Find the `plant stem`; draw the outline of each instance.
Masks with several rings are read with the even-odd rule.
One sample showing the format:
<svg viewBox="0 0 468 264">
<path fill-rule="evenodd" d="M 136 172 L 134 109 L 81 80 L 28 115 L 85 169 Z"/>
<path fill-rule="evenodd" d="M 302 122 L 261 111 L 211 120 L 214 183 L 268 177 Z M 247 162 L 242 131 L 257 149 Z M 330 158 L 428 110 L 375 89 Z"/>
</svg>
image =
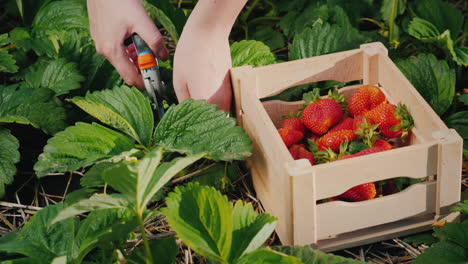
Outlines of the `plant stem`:
<svg viewBox="0 0 468 264">
<path fill-rule="evenodd" d="M 146 261 L 147 264 L 152 264 L 153 262 L 153 260 L 149 244 L 145 229 L 144 224 L 143 218 L 143 214 L 140 209 L 136 212 L 138 218 L 140 230 L 141 233 L 144 246 L 145 249 Z"/>
<path fill-rule="evenodd" d="M 398 0 L 392 0 L 392 6 L 390 19 L 389 24 L 389 41 L 391 45 L 393 45 L 394 37 L 394 31 L 395 21 L 397 9 Z"/>
<path fill-rule="evenodd" d="M 243 15 L 242 15 L 241 19 L 245 24 L 247 20 L 247 19 L 250 15 L 251 13 L 260 1 L 261 0 L 255 0 L 249 7 Z"/>
</svg>

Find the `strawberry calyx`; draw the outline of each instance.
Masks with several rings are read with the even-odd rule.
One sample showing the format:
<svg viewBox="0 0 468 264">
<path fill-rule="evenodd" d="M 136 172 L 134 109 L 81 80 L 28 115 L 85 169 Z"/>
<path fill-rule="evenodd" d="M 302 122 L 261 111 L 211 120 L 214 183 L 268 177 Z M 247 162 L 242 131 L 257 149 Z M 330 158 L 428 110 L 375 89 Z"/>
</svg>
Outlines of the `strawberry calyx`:
<svg viewBox="0 0 468 264">
<path fill-rule="evenodd" d="M 364 117 L 362 117 L 362 121 L 356 125 L 359 127 L 355 130 L 355 134 L 359 136 L 363 141 L 366 144 L 370 147 L 372 147 L 374 142 L 379 139 L 380 139 L 380 132 L 377 131 L 379 124 L 373 124 L 370 122 Z"/>
<path fill-rule="evenodd" d="M 408 132 L 412 130 L 414 127 L 414 121 L 406 105 L 399 103 L 399 104 L 395 106 L 394 113 L 396 118 L 400 119 L 400 124 L 394 126 L 390 128 L 390 131 L 394 131 L 394 132 L 398 131 L 402 131 L 402 133 L 401 137 L 404 138 L 408 135 Z"/>
<path fill-rule="evenodd" d="M 313 90 L 304 94 L 303 95 L 303 100 L 304 100 L 306 105 L 308 105 L 316 102 L 320 100 L 321 99 L 320 94 L 320 89 L 318 88 L 314 88 Z"/>
</svg>

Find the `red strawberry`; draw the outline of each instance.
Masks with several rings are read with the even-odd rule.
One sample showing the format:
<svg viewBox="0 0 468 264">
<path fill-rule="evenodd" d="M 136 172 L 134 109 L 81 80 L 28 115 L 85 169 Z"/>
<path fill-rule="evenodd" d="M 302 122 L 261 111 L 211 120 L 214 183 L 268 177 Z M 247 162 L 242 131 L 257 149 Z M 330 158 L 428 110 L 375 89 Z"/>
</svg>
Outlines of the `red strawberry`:
<svg viewBox="0 0 468 264">
<path fill-rule="evenodd" d="M 320 150 L 324 150 L 328 148 L 335 152 L 339 151 L 341 143 L 348 141 L 348 142 L 352 142 L 356 137 L 356 135 L 353 130 L 338 130 L 340 131 L 330 132 L 328 133 L 319 139 L 319 148 Z"/>
<path fill-rule="evenodd" d="M 365 183 L 367 184 L 362 184 L 354 187 L 348 190 L 342 194 L 337 197 L 341 199 L 354 202 L 361 201 L 369 200 L 375 198 L 377 191 L 374 183 Z"/>
<path fill-rule="evenodd" d="M 389 138 L 393 138 L 401 136 L 405 137 L 410 130 L 414 127 L 414 122 L 407 108 L 404 104 L 399 104 L 396 106 L 392 104 L 382 104 L 367 112 L 364 116 L 368 119 L 375 124 L 379 124 L 379 129 L 382 135 Z"/>
<path fill-rule="evenodd" d="M 318 87 L 311 92 L 304 95 L 305 102 L 312 102 L 302 111 L 302 120 L 305 126 L 315 134 L 322 135 L 326 133 L 329 129 L 331 127 L 338 123 L 342 119 L 343 111 L 337 100 L 329 98 L 320 98 L 319 91 Z M 332 97 L 334 96 L 331 92 L 328 96 Z"/>
<path fill-rule="evenodd" d="M 331 128 L 328 132 L 333 132 L 341 130 L 346 130 L 353 129 L 354 119 L 349 117 L 346 117 L 339 123 L 335 126 Z"/>
<path fill-rule="evenodd" d="M 309 161 L 312 166 L 315 162 L 315 160 L 313 154 L 308 151 L 307 150 L 303 144 L 295 144 L 297 145 L 292 145 L 289 149 L 289 153 L 290 151 L 291 155 L 295 160 L 300 159 L 305 159 L 309 160 Z"/>
<path fill-rule="evenodd" d="M 301 120 L 297 117 L 293 117 L 285 119 L 284 119 L 281 125 L 281 128 L 285 128 L 295 130 L 300 131 L 303 133 L 305 133 L 305 128 Z"/>
<path fill-rule="evenodd" d="M 364 85 L 359 88 L 350 98 L 348 104 L 348 112 L 354 116 L 358 115 L 362 115 L 379 105 L 387 102 L 386 98 L 382 91 L 378 87 L 370 85 Z"/>
<path fill-rule="evenodd" d="M 365 149 L 358 152 L 354 154 L 344 155 L 339 158 L 340 159 L 346 159 L 355 157 L 362 156 L 374 153 L 376 153 L 388 150 L 386 147 L 374 147 L 366 149 Z"/>
<path fill-rule="evenodd" d="M 380 139 L 379 139 L 375 141 L 372 147 L 375 148 L 377 147 L 387 149 L 385 150 L 389 150 L 393 148 L 393 146 L 388 142 L 384 140 Z"/>
<path fill-rule="evenodd" d="M 284 128 L 280 128 L 279 130 L 278 128 L 278 133 L 279 133 L 283 141 L 287 147 L 289 147 L 294 144 L 303 139 L 303 133 L 299 131 L 295 130 L 288 129 Z"/>
</svg>

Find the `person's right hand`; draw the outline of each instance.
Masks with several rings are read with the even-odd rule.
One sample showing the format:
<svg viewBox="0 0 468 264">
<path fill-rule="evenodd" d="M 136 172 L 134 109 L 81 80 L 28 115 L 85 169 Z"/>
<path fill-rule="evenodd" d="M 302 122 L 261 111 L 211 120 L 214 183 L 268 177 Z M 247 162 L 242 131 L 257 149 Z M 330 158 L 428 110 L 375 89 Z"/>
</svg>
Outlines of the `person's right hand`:
<svg viewBox="0 0 468 264">
<path fill-rule="evenodd" d="M 146 12 L 140 0 L 87 0 L 87 4 L 90 24 L 91 35 L 96 45 L 97 52 L 107 58 L 116 69 L 128 85 L 136 86 L 142 89 L 144 88 L 144 83 L 137 69 L 130 59 L 130 56 L 123 42 L 134 33 L 139 34 L 152 50 L 157 58 L 164 61 L 168 59 L 168 53 L 162 35 Z"/>
</svg>

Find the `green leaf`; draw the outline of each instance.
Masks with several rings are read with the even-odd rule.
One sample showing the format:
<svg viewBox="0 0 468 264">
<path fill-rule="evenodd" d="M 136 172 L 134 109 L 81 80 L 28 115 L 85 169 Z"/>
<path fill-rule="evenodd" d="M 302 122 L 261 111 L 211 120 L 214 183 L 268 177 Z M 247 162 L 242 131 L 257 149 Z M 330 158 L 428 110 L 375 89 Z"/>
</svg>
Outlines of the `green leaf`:
<svg viewBox="0 0 468 264">
<path fill-rule="evenodd" d="M 52 172 L 60 172 L 71 171 L 91 165 L 97 161 L 117 155 L 125 151 L 132 149 L 134 145 L 131 139 L 117 132 L 95 123 L 91 124 L 78 122 L 75 126 L 70 126 L 65 130 L 56 134 L 55 136 L 48 140 L 47 144 L 44 148 L 44 152 L 40 155 L 34 167 L 36 174 L 40 177 Z"/>
<path fill-rule="evenodd" d="M 274 30 L 273 28 L 268 26 L 263 25 L 258 27 L 257 27 L 255 31 L 252 33 L 252 39 L 262 42 L 268 46 L 272 50 L 274 50 L 282 48 L 286 46 L 284 35 L 278 31 Z"/>
<path fill-rule="evenodd" d="M 81 31 L 88 31 L 89 25 L 85 1 L 71 0 L 63 0 L 61 1 L 53 1 L 42 7 L 36 15 L 32 23 L 33 33 L 42 36 L 46 35 L 47 31 L 55 30 L 60 31 L 60 30 L 67 31 L 75 29 Z"/>
<path fill-rule="evenodd" d="M 171 264 L 176 263 L 176 257 L 179 252 L 179 248 L 175 241 L 175 237 L 169 237 L 163 239 L 157 240 L 153 240 L 149 241 L 151 252 L 154 259 L 153 262 L 156 264 Z M 143 263 L 147 260 L 144 251 L 142 247 L 140 247 L 133 251 L 131 256 L 128 258 L 137 263 Z"/>
<path fill-rule="evenodd" d="M 429 233 L 425 232 L 427 233 L 422 233 L 406 237 L 405 239 L 404 237 L 404 241 L 410 243 L 414 246 L 418 246 L 423 244 L 429 246 L 437 242 L 436 238 L 431 234 L 433 233 Z"/>
<path fill-rule="evenodd" d="M 171 20 L 163 11 L 156 7 L 159 5 L 154 5 L 150 3 L 148 2 L 150 1 L 144 1 L 143 3 L 145 8 L 149 14 L 152 20 L 156 21 L 164 27 L 167 31 L 176 44 L 178 44 L 177 43 L 179 39 L 179 34 L 175 26 Z M 150 2 L 154 2 L 156 1 L 152 1 Z"/>
<path fill-rule="evenodd" d="M 270 48 L 263 43 L 259 41 L 251 40 L 244 40 L 232 43 L 230 48 L 231 52 L 232 66 L 235 67 L 247 65 L 251 65 L 255 67 L 260 66 L 272 64 L 276 62 L 275 55 L 271 52 Z"/>
<path fill-rule="evenodd" d="M 363 38 L 356 29 L 352 28 L 347 29 L 336 25 L 331 25 L 326 23 L 324 24 L 319 24 L 311 28 L 307 28 L 300 34 L 294 37 L 293 43 L 290 47 L 290 51 L 289 60 L 295 60 L 337 52 L 357 48 L 363 43 Z"/>
<path fill-rule="evenodd" d="M 133 138 L 142 145 L 149 147 L 151 143 L 151 138 L 154 126 L 154 118 L 149 99 L 135 88 L 130 88 L 126 86 L 120 86 L 110 90 L 99 91 L 92 93 L 87 93 L 85 97 L 74 97 L 71 101 L 89 114 L 106 124 L 120 130 Z"/>
<path fill-rule="evenodd" d="M 207 158 L 215 160 L 240 160 L 244 159 L 251 154 L 251 142 L 242 128 L 235 126 L 235 119 L 226 117 L 226 113 L 222 111 L 216 111 L 216 106 L 207 104 L 202 100 L 197 101 L 189 99 L 176 106 L 172 106 L 167 112 L 156 128 L 154 140 L 155 144 L 162 146 L 166 150 L 179 152 L 189 155 L 205 154 Z"/>
<path fill-rule="evenodd" d="M 16 0 L 18 10 L 23 20 L 26 25 L 30 25 L 37 12 L 45 5 L 49 2 L 51 1 L 49 0 Z"/>
<path fill-rule="evenodd" d="M 65 94 L 72 90 L 79 89 L 80 87 L 80 82 L 85 80 L 78 70 L 75 62 L 69 62 L 63 58 L 52 60 L 40 60 L 36 63 L 25 70 L 20 78 L 25 81 L 20 85 L 24 88 L 47 88 L 53 90 L 57 96 Z"/>
<path fill-rule="evenodd" d="M 148 0 L 143 2 L 151 18 L 158 24 L 162 25 L 168 32 L 172 38 L 177 43 L 187 19 L 187 18 L 182 8 L 176 8 L 170 1 L 166 0 Z"/>
<path fill-rule="evenodd" d="M 446 51 L 452 57 L 454 61 L 460 65 L 468 66 L 468 48 L 463 47 L 461 48 L 455 48 L 451 36 L 450 31 L 446 30 L 441 34 L 435 26 L 431 23 L 423 19 L 415 17 L 410 23 L 408 29 L 408 33 L 414 37 L 424 42 L 432 43 L 438 46 Z"/>
<path fill-rule="evenodd" d="M 411 57 L 404 60 L 400 60 L 396 62 L 397 65 L 403 73 L 435 111 L 437 114 L 441 115 L 446 112 L 452 103 L 455 93 L 455 71 L 449 68 L 445 61 L 437 60 L 435 56 L 431 54 L 421 54 L 416 57 Z"/>
<path fill-rule="evenodd" d="M 215 165 L 205 170 L 204 170 L 195 176 L 192 181 L 200 184 L 201 185 L 206 185 L 214 187 L 219 190 L 223 192 L 228 191 L 230 187 L 234 187 L 232 183 L 240 178 L 239 172 L 237 168 L 236 164 L 230 163 L 216 163 Z"/>
<path fill-rule="evenodd" d="M 129 201 L 136 203 L 137 207 L 141 209 L 145 208 L 155 194 L 177 173 L 189 165 L 203 157 L 202 154 L 177 158 L 165 163 L 161 163 L 163 152 L 162 148 L 156 148 L 150 152 L 142 159 L 138 161 L 123 162 L 112 167 L 103 172 L 103 179 L 114 189 L 125 195 Z"/>
<path fill-rule="evenodd" d="M 267 214 L 257 215 L 251 203 L 244 203 L 240 200 L 235 203 L 232 213 L 233 233 L 233 243 L 230 255 L 230 263 L 235 263 L 236 259 L 259 248 L 262 244 L 273 232 L 277 223 L 277 218 Z"/>
<path fill-rule="evenodd" d="M 0 127 L 0 199 L 5 195 L 5 185 L 13 183 L 13 178 L 16 173 L 16 169 L 15 164 L 20 161 L 19 142 L 16 137 L 13 136 L 8 129 Z"/>
<path fill-rule="evenodd" d="M 462 28 L 464 18 L 461 9 L 457 8 L 454 6 L 444 1 L 440 0 L 420 0 L 416 2 L 416 7 L 414 11 L 417 17 L 421 18 L 428 21 L 437 27 L 439 32 L 443 32 L 448 29 L 453 37 L 456 38 L 459 34 Z"/>
<path fill-rule="evenodd" d="M 468 139 L 468 111 L 462 111 L 453 114 L 448 117 L 444 120 L 448 127 L 456 129 L 457 131 L 463 139 Z"/>
<path fill-rule="evenodd" d="M 271 248 L 279 252 L 299 258 L 305 264 L 349 264 L 361 264 L 366 263 L 357 260 L 346 258 L 332 254 L 328 254 L 318 250 L 314 249 L 310 246 L 276 246 Z"/>
<path fill-rule="evenodd" d="M 414 264 L 431 264 L 435 263 L 440 264 L 464 264 L 468 263 L 468 257 L 467 250 L 453 243 L 447 242 L 439 242 L 435 244 L 430 248 L 426 249 L 422 254 L 418 256 L 414 262 Z"/>
<path fill-rule="evenodd" d="M 64 204 L 56 204 L 58 205 L 48 206 L 41 210 L 33 216 L 20 231 L 19 238 L 33 243 L 37 247 L 46 252 L 49 252 L 51 258 L 58 256 L 71 256 L 74 247 L 73 238 L 78 226 L 76 219 L 70 218 L 54 225 L 50 225 L 50 221 L 58 215 L 64 208 Z M 34 255 L 25 254 L 29 257 Z"/>
<path fill-rule="evenodd" d="M 459 223 L 448 223 L 443 226 L 444 227 L 436 228 L 435 231 L 435 236 L 436 236 L 442 241 L 447 241 L 447 240 L 455 243 L 461 246 L 466 249 L 468 249 L 468 220 L 463 221 L 465 222 Z"/>
<path fill-rule="evenodd" d="M 66 264 L 67 262 L 67 257 L 65 256 L 60 256 L 62 257 L 57 257 L 52 260 L 51 264 Z"/>
<path fill-rule="evenodd" d="M 7 50 L 1 49 L 0 50 L 0 72 L 14 73 L 18 71 L 18 67 L 15 60 L 11 54 L 9 54 Z M 8 39 L 8 34 L 5 33 L 0 35 L 0 47 L 10 42 Z"/>
<path fill-rule="evenodd" d="M 264 249 L 259 249 L 245 255 L 239 259 L 240 260 L 234 263 L 239 264 L 275 264 L 279 263 L 286 264 L 302 264 L 303 262 L 299 259 L 293 256 L 288 256 L 279 252 L 266 248 L 262 248 Z"/>
<path fill-rule="evenodd" d="M 82 259 L 93 249 L 103 242 L 124 241 L 128 238 L 129 234 L 139 225 L 136 217 L 131 211 L 122 209 L 104 209 L 91 212 L 81 224 L 74 240 L 76 245 L 79 245 L 78 253 L 79 252 L 77 259 Z"/>
<path fill-rule="evenodd" d="M 11 85 L 6 87 L 0 85 L 0 123 L 11 123 L 28 124 L 41 129 L 46 133 L 53 134 L 67 127 L 64 121 L 66 116 L 64 108 L 58 105 L 53 101 L 54 97 L 53 91 L 48 89 L 30 89 L 32 88 L 17 89 L 17 85 Z"/>
<path fill-rule="evenodd" d="M 54 224 L 64 220 L 75 216 L 80 214 L 97 210 L 108 209 L 127 209 L 128 205 L 129 205 L 126 199 L 116 195 L 96 194 L 89 198 L 80 200 L 75 203 L 63 208 L 60 212 L 57 213 L 55 217 L 51 219 L 51 224 Z"/>
<path fill-rule="evenodd" d="M 17 48 L 25 52 L 32 50 L 39 56 L 47 56 L 51 58 L 57 58 L 57 51 L 55 46 L 51 39 L 42 37 L 33 38 L 28 30 L 25 28 L 15 27 L 10 33 L 10 39 L 16 43 L 16 48 Z"/>
<path fill-rule="evenodd" d="M 305 30 L 313 27 L 318 24 L 328 23 L 341 26 L 343 28 L 348 29 L 353 28 L 345 11 L 339 6 L 331 4 L 325 4 L 313 3 L 301 10 L 290 11 L 282 18 L 278 24 L 279 27 L 283 29 L 284 34 L 291 39 Z"/>
<path fill-rule="evenodd" d="M 102 187 L 105 185 L 105 181 L 102 179 L 102 175 L 103 171 L 111 167 L 115 166 L 115 164 L 111 162 L 102 162 L 95 165 L 90 169 L 86 172 L 82 178 L 80 178 L 80 185 L 83 187 Z"/>
<path fill-rule="evenodd" d="M 392 12 L 394 12 L 393 16 L 395 18 L 399 15 L 403 14 L 406 8 L 406 0 L 383 0 L 382 5 L 380 11 L 382 15 L 383 20 L 387 22 L 388 24 L 390 21 L 392 16 Z"/>
<path fill-rule="evenodd" d="M 184 187 L 176 187 L 174 192 L 170 193 L 166 199 L 167 208 L 161 210 L 166 217 L 169 224 L 176 232 L 178 237 L 182 239 L 184 243 L 197 253 L 211 260 L 226 263 L 231 249 L 232 235 L 233 228 L 232 221 L 231 206 L 226 197 L 212 187 L 190 184 Z"/>
<path fill-rule="evenodd" d="M 464 214 L 468 214 L 468 200 L 464 200 L 463 202 L 458 203 L 449 210 L 452 212 L 460 212 Z"/>
</svg>

